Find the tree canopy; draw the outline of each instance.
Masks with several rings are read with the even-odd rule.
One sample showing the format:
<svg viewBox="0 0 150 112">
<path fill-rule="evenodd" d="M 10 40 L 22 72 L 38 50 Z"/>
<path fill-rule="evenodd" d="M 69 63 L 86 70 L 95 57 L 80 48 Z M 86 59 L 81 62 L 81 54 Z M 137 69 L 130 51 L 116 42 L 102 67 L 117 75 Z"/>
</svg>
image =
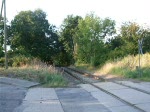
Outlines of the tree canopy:
<svg viewBox="0 0 150 112">
<path fill-rule="evenodd" d="M 150 29 L 146 29 L 142 28 L 139 24 L 132 22 L 127 22 L 123 24 L 120 29 L 120 34 L 116 34 L 115 21 L 109 18 L 103 19 L 97 16 L 93 13 L 88 14 L 83 18 L 80 16 L 68 15 L 64 20 L 59 30 L 56 30 L 55 26 L 49 23 L 45 16 L 47 16 L 45 12 L 39 9 L 33 11 L 22 11 L 16 15 L 9 25 L 7 25 L 8 35 L 7 44 L 10 44 L 12 50 L 9 53 L 17 55 L 21 54 L 26 56 L 30 56 L 38 58 L 45 62 L 52 64 L 53 63 L 64 66 L 73 64 L 78 63 L 83 63 L 90 64 L 95 66 L 100 65 L 106 62 L 106 61 L 115 59 L 119 57 L 120 58 L 130 54 L 135 56 L 138 52 L 138 40 L 143 38 L 143 43 L 142 47 L 143 49 L 143 53 L 150 52 Z M 0 57 L 4 57 L 3 44 L 4 39 L 3 28 L 3 19 L 0 22 Z"/>
<path fill-rule="evenodd" d="M 19 14 L 15 16 L 14 20 L 12 20 L 11 25 L 12 32 L 11 43 L 11 47 L 14 51 L 18 51 L 21 53 L 27 53 L 35 57 L 37 57 L 44 61 L 49 62 L 47 61 L 52 61 L 52 56 L 56 55 L 59 50 L 59 48 L 58 43 L 59 45 L 58 37 L 55 30 L 55 27 L 49 24 L 47 19 L 46 18 L 46 13 L 39 9 L 38 10 L 32 11 L 23 11 L 19 13 Z"/>
<path fill-rule="evenodd" d="M 93 14 L 87 14 L 85 18 L 79 21 L 78 29 L 79 29 L 77 33 L 76 32 L 77 38 L 77 55 L 77 59 L 78 61 L 82 61 L 86 63 L 90 63 L 96 65 L 100 63 L 100 59 L 105 58 L 103 54 L 105 54 L 105 50 L 104 40 L 109 36 L 113 35 L 115 32 L 115 22 L 112 20 L 108 18 L 104 19 L 105 20 L 101 19 Z"/>
<path fill-rule="evenodd" d="M 67 58 L 63 59 L 65 58 L 61 58 L 64 60 L 69 64 L 74 64 L 75 48 L 75 42 L 76 38 L 75 35 L 78 29 L 79 20 L 81 19 L 83 19 L 79 16 L 68 15 L 67 18 L 65 18 L 62 25 L 61 26 L 60 36 L 60 40 L 63 45 L 62 51 L 64 56 L 63 57 L 65 56 Z"/>
</svg>

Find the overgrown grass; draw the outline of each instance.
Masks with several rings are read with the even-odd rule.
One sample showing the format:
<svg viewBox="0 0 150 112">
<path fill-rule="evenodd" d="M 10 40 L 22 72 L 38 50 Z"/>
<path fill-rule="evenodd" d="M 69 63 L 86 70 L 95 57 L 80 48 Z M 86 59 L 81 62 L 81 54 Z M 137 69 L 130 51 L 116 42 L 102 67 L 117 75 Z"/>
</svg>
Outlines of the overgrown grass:
<svg viewBox="0 0 150 112">
<path fill-rule="evenodd" d="M 82 70 L 87 70 L 92 72 L 93 70 L 93 72 L 99 68 L 97 67 L 92 66 L 89 64 L 76 64 L 75 67 Z"/>
<path fill-rule="evenodd" d="M 21 67 L 10 67 L 9 69 L 5 70 L 4 68 L 0 68 L 0 71 L 1 75 L 11 77 L 17 78 L 24 79 L 32 81 L 35 81 L 40 83 L 45 87 L 62 87 L 67 86 L 67 83 L 60 72 L 59 74 L 56 69 L 52 66 L 48 66 L 45 64 L 39 61 L 33 61 L 31 65 L 25 65 Z"/>
<path fill-rule="evenodd" d="M 138 67 L 139 63 L 139 59 L 138 55 L 136 56 L 129 56 L 124 58 L 120 60 L 116 60 L 112 62 L 108 62 L 102 67 L 101 68 L 98 72 L 100 72 L 102 74 L 111 74 L 118 75 L 129 78 L 135 78 L 147 81 L 150 81 L 150 54 L 147 53 L 147 54 L 142 55 L 141 58 L 141 68 L 139 69 Z"/>
</svg>

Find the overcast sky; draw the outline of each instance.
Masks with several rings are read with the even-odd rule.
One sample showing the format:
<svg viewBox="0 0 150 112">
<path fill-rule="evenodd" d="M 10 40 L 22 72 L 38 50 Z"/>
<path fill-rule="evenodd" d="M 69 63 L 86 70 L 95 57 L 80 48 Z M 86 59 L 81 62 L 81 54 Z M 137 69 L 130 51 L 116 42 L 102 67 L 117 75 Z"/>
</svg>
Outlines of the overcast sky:
<svg viewBox="0 0 150 112">
<path fill-rule="evenodd" d="M 84 17 L 87 13 L 94 12 L 95 12 L 96 15 L 102 18 L 109 17 L 117 22 L 117 24 L 121 24 L 122 22 L 129 21 L 134 21 L 140 24 L 148 24 L 146 25 L 150 26 L 150 17 L 149 10 L 150 12 L 149 0 L 6 0 L 7 10 L 7 17 L 10 22 L 14 17 L 17 14 L 21 11 L 26 10 L 34 10 L 39 8 L 46 12 L 49 23 L 56 25 L 58 28 L 62 23 L 62 22 L 67 16 L 68 15 L 72 14 L 74 15 L 78 15 Z M 3 1 L 1 0 L 0 0 L 1 2 Z"/>
</svg>

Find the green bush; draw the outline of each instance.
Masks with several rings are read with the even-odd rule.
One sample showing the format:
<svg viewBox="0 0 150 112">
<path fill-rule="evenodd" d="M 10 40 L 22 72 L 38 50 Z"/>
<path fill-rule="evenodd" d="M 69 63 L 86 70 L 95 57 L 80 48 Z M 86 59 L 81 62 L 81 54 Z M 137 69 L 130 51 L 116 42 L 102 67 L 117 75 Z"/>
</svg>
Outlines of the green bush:
<svg viewBox="0 0 150 112">
<path fill-rule="evenodd" d="M 11 66 L 16 67 L 22 66 L 23 65 L 30 64 L 33 58 L 32 57 L 28 57 L 24 55 L 19 55 L 15 56 L 9 60 L 11 60 Z"/>
<path fill-rule="evenodd" d="M 67 83 L 60 74 L 56 74 L 45 72 L 41 74 L 39 74 L 38 79 L 41 84 L 44 84 L 44 86 L 49 87 L 53 87 L 66 86 L 67 84 Z"/>
<path fill-rule="evenodd" d="M 5 58 L 3 57 L 1 58 L 0 59 L 0 66 L 3 67 L 5 62 Z"/>
</svg>

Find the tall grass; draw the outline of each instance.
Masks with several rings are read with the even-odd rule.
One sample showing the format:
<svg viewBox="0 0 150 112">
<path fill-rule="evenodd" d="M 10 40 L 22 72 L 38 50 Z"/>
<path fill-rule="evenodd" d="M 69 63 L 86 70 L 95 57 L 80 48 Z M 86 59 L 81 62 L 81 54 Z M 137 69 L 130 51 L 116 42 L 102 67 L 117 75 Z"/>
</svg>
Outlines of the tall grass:
<svg viewBox="0 0 150 112">
<path fill-rule="evenodd" d="M 138 54 L 137 56 L 130 55 L 121 59 L 114 60 L 113 62 L 108 62 L 102 67 L 101 68 L 99 71 L 101 74 L 115 74 L 130 78 L 138 78 L 143 80 L 147 80 L 150 81 L 150 55 L 148 52 L 147 54 L 141 55 L 141 69 L 138 69 L 139 63 L 139 58 Z"/>
<path fill-rule="evenodd" d="M 5 70 L 4 68 L 0 68 L 0 71 L 3 76 L 15 77 L 16 78 L 27 79 L 27 80 L 39 82 L 46 87 L 62 87 L 67 85 L 67 83 L 63 77 L 62 74 L 58 73 L 59 72 L 55 69 L 56 68 L 50 65 L 49 66 L 46 64 L 36 59 L 35 59 L 31 61 L 30 64 L 23 65 L 19 67 L 10 67 L 9 69 Z"/>
</svg>

